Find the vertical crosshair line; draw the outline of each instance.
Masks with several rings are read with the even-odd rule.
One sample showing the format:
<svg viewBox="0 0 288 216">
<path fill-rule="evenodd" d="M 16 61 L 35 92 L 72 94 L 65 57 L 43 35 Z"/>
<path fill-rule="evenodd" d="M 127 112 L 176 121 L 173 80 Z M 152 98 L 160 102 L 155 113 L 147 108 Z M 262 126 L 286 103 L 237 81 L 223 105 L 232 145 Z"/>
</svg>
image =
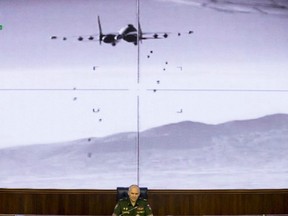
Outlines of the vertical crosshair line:
<svg viewBox="0 0 288 216">
<path fill-rule="evenodd" d="M 140 130 L 139 126 L 140 124 L 139 107 L 140 104 L 139 99 L 139 95 L 137 95 L 137 185 L 141 184 L 140 183 Z"/>
<path fill-rule="evenodd" d="M 141 83 L 140 82 L 140 43 L 139 43 L 141 39 L 139 38 L 141 37 L 140 30 L 140 3 L 139 1 L 141 0 L 136 0 L 137 2 L 137 6 L 136 4 L 137 10 L 136 14 L 137 20 L 137 84 Z"/>
<path fill-rule="evenodd" d="M 141 35 L 140 34 L 140 12 L 140 0 L 136 0 L 136 7 L 137 27 L 137 84 L 141 83 L 140 82 L 140 47 L 139 40 Z M 137 185 L 141 184 L 140 183 L 140 121 L 139 102 L 139 95 L 137 95 Z"/>
</svg>

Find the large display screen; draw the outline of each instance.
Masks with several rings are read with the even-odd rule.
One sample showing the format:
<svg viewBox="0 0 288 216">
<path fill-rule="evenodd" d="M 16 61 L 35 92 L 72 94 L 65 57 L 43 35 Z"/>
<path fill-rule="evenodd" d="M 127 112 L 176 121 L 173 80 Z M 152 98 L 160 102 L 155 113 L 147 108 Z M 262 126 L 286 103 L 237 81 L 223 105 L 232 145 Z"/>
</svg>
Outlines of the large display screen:
<svg viewBox="0 0 288 216">
<path fill-rule="evenodd" d="M 58 188 L 113 189 L 119 186 L 128 186 L 135 183 L 153 189 L 231 189 L 288 188 L 288 41 L 288 5 L 287 1 L 193 0 L 45 0 L 0 0 L 0 188 Z"/>
</svg>

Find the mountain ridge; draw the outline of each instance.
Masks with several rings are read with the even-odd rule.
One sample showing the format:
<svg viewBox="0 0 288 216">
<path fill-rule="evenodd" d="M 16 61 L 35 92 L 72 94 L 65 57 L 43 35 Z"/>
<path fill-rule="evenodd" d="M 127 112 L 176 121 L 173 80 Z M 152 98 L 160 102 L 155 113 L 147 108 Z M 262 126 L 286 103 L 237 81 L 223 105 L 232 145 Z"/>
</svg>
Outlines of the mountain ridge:
<svg viewBox="0 0 288 216">
<path fill-rule="evenodd" d="M 250 120 L 233 121 L 215 125 L 211 125 L 186 121 L 153 128 L 139 133 L 140 161 L 141 170 L 145 173 L 142 178 L 151 178 L 156 188 L 159 181 L 171 179 L 169 188 L 177 187 L 174 182 L 181 182 L 191 188 L 191 181 L 203 188 L 212 183 L 205 176 L 212 175 L 215 181 L 215 188 L 237 184 L 241 187 L 247 187 L 252 183 L 248 181 L 252 178 L 259 179 L 259 175 L 266 177 L 260 180 L 273 178 L 278 180 L 280 186 L 287 183 L 288 161 L 286 156 L 288 152 L 288 114 L 277 114 Z M 100 188 L 117 184 L 126 178 L 133 178 L 136 172 L 137 152 L 137 132 L 125 132 L 114 135 L 98 138 L 91 137 L 67 142 L 48 144 L 23 146 L 0 149 L 0 175 L 4 177 L 0 179 L 0 187 L 11 187 L 15 185 L 23 187 L 48 187 L 58 187 L 65 188 L 82 187 L 87 188 L 91 187 Z M 228 184 L 223 176 L 232 175 L 236 178 Z M 237 175 L 247 175 L 247 179 L 238 179 Z M 172 178 L 170 173 L 174 173 Z"/>
</svg>

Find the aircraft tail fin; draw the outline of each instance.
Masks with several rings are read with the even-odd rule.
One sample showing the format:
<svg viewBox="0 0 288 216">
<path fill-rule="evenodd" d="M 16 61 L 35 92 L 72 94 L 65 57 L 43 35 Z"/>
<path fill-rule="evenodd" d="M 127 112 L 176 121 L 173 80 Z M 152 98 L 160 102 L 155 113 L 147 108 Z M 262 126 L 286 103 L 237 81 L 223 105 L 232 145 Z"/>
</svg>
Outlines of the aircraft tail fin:
<svg viewBox="0 0 288 216">
<path fill-rule="evenodd" d="M 101 44 L 103 37 L 102 27 L 101 24 L 100 20 L 100 16 L 98 14 L 98 21 L 99 35 L 99 43 Z"/>
<path fill-rule="evenodd" d="M 142 42 L 143 37 L 143 33 L 141 27 L 139 19 L 138 21 L 138 39 L 137 43 Z"/>
</svg>

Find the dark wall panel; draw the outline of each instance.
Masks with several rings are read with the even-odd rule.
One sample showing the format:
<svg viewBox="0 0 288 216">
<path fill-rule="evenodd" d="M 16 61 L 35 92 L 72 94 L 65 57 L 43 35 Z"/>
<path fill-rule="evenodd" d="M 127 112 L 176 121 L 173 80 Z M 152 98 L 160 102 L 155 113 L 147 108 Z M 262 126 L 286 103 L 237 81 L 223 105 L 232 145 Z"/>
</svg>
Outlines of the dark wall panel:
<svg viewBox="0 0 288 216">
<path fill-rule="evenodd" d="M 252 214 L 288 214 L 288 189 L 280 190 L 149 190 L 148 196 L 149 202 L 153 209 L 154 215 L 203 215 Z M 116 190 L 57 190 L 53 189 L 49 190 L 39 189 L 0 189 L 0 214 L 43 214 L 66 215 L 111 215 L 116 202 Z"/>
</svg>

